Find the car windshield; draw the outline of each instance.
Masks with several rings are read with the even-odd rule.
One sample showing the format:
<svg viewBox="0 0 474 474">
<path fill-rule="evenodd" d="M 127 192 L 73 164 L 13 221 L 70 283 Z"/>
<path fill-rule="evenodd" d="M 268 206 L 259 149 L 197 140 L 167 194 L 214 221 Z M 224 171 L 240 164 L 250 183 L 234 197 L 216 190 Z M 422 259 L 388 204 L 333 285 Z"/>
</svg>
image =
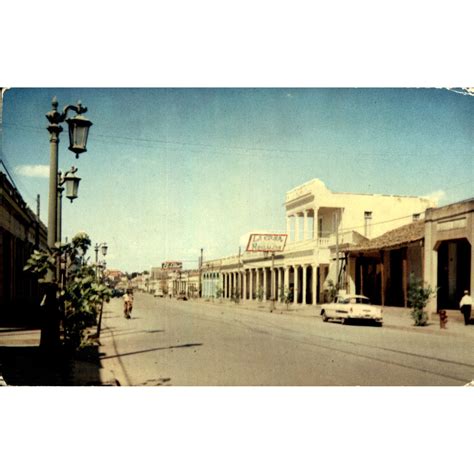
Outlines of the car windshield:
<svg viewBox="0 0 474 474">
<path fill-rule="evenodd" d="M 341 303 L 346 304 L 365 304 L 370 305 L 370 301 L 369 298 L 365 297 L 357 296 L 352 297 L 346 298 L 341 301 Z"/>
</svg>

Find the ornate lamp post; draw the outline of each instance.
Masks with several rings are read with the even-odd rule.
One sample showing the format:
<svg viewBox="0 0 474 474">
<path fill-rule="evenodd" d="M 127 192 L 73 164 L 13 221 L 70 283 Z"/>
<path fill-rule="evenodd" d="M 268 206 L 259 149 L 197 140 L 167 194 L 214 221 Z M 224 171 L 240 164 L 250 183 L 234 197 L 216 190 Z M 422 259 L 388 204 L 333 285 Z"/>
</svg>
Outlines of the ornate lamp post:
<svg viewBox="0 0 474 474">
<path fill-rule="evenodd" d="M 57 231 L 56 242 L 62 242 L 62 195 L 65 188 L 66 190 L 66 196 L 71 202 L 78 197 L 78 189 L 81 178 L 75 175 L 78 169 L 72 166 L 70 170 L 64 173 L 58 172 L 58 208 L 57 217 L 58 221 L 57 226 Z"/>
<path fill-rule="evenodd" d="M 101 270 L 101 280 L 103 283 L 103 276 L 105 271 L 106 265 L 105 257 L 107 254 L 108 247 L 106 243 L 96 244 L 94 249 L 96 256 L 96 277 L 99 278 L 99 266 Z M 100 310 L 98 323 L 97 328 L 97 337 L 100 337 L 102 317 L 103 313 L 103 301 L 102 299 Z M 100 248 L 104 259 L 99 264 L 98 260 L 98 253 Z"/>
<path fill-rule="evenodd" d="M 58 225 L 59 205 L 58 207 L 59 196 L 63 193 L 59 189 L 64 183 L 68 189 L 68 197 L 73 200 L 75 186 L 75 197 L 77 197 L 77 186 L 80 178 L 75 177 L 74 168 L 62 177 L 58 172 L 58 152 L 59 136 L 63 129 L 60 124 L 64 121 L 68 122 L 70 143 L 69 149 L 75 153 L 77 159 L 79 154 L 87 151 L 86 147 L 89 129 L 93 123 L 81 115 L 88 110 L 79 102 L 75 105 L 69 105 L 64 108 L 62 113 L 58 111 L 58 102 L 56 96 L 52 100 L 52 110 L 45 115 L 50 125 L 46 128 L 50 134 L 50 166 L 49 189 L 48 224 L 47 244 L 49 248 L 53 249 L 60 235 L 60 230 Z M 57 275 L 50 271 L 46 276 L 46 280 L 49 284 L 47 290 L 45 304 L 46 315 L 41 334 L 41 340 L 40 345 L 45 348 L 53 348 L 59 344 L 59 312 L 57 306 Z M 66 118 L 70 110 L 77 112 L 73 118 Z"/>
<path fill-rule="evenodd" d="M 95 253 L 96 273 L 97 278 L 98 276 L 98 265 L 99 267 L 98 260 L 98 254 L 100 249 L 104 258 L 107 254 L 107 252 L 108 248 L 107 243 L 103 242 L 104 243 L 96 243 L 95 248 L 94 246 Z"/>
<path fill-rule="evenodd" d="M 47 128 L 50 134 L 50 143 L 51 143 L 50 156 L 49 208 L 48 219 L 48 247 L 53 248 L 56 242 L 58 223 L 58 187 L 59 183 L 58 168 L 58 152 L 59 136 L 63 129 L 60 123 L 67 121 L 69 128 L 69 132 L 70 144 L 69 149 L 75 153 L 77 159 L 79 154 L 87 151 L 86 147 L 89 129 L 93 123 L 80 114 L 87 112 L 87 108 L 82 106 L 80 102 L 76 105 L 69 105 L 65 107 L 62 113 L 58 111 L 58 102 L 55 96 L 52 101 L 52 110 L 45 115 L 50 124 Z M 68 196 L 71 200 L 77 197 L 77 186 L 80 178 L 75 177 L 74 173 L 78 170 L 73 168 L 71 172 L 67 172 L 64 178 L 66 183 L 71 183 L 72 187 L 76 186 L 76 196 L 71 198 L 73 191 Z M 75 111 L 77 115 L 72 118 L 67 119 L 67 115 L 70 110 Z M 67 178 L 68 173 L 72 173 Z"/>
</svg>

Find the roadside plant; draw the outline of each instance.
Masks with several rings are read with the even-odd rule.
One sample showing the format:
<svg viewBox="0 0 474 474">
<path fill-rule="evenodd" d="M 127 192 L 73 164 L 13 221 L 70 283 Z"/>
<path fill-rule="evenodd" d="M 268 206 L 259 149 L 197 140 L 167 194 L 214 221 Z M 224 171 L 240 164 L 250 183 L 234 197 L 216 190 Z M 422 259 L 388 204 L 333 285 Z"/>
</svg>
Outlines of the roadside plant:
<svg viewBox="0 0 474 474">
<path fill-rule="evenodd" d="M 234 290 L 232 293 L 231 297 L 231 301 L 235 302 L 237 305 L 240 301 L 240 292 L 238 290 Z"/>
<path fill-rule="evenodd" d="M 219 286 L 217 286 L 215 290 L 215 297 L 220 300 L 222 300 L 223 293 L 223 289 Z"/>
<path fill-rule="evenodd" d="M 285 304 L 287 310 L 289 309 L 289 305 L 291 302 L 291 292 L 289 288 L 287 287 L 282 287 L 280 296 L 281 298 L 281 302 Z"/>
<path fill-rule="evenodd" d="M 409 279 L 408 298 L 408 303 L 411 310 L 411 315 L 414 321 L 414 326 L 424 326 L 427 324 L 428 316 L 425 310 L 425 308 L 430 298 L 436 294 L 438 290 L 425 285 L 423 281 L 411 274 Z"/>
<path fill-rule="evenodd" d="M 91 244 L 90 239 L 86 233 L 82 232 L 75 236 L 70 243 L 58 245 L 51 250 L 43 251 L 35 250 L 25 265 L 24 270 L 36 274 L 40 283 L 46 284 L 45 275 L 49 271 L 58 276 L 59 284 L 56 290 L 56 310 L 61 316 L 63 331 L 63 345 L 67 348 L 75 350 L 84 344 L 85 329 L 97 324 L 97 317 L 104 301 L 109 301 L 113 291 L 99 280 L 95 266 L 88 265 L 85 256 Z"/>
<path fill-rule="evenodd" d="M 326 302 L 333 302 L 335 299 L 337 292 L 336 287 L 332 279 L 328 279 L 324 284 L 326 288 L 325 287 L 324 294 L 325 298 L 324 298 Z"/>
</svg>

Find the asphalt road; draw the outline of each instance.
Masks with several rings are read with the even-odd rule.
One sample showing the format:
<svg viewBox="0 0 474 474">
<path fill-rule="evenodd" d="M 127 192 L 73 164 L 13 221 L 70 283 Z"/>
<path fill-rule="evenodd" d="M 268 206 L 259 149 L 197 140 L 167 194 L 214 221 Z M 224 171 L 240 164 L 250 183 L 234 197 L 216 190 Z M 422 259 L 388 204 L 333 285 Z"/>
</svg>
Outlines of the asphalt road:
<svg viewBox="0 0 474 474">
<path fill-rule="evenodd" d="M 455 386 L 464 385 L 474 379 L 474 351 L 471 337 L 456 334 L 413 331 L 400 328 L 353 324 L 323 323 L 319 317 L 308 317 L 244 309 L 235 304 L 180 301 L 138 293 L 135 297 L 135 302 L 132 319 L 127 320 L 121 315 L 122 301 L 116 298 L 106 307 L 101 339 L 102 347 L 102 365 L 114 372 L 122 385 L 145 386 L 167 385 L 186 386 Z"/>
</svg>

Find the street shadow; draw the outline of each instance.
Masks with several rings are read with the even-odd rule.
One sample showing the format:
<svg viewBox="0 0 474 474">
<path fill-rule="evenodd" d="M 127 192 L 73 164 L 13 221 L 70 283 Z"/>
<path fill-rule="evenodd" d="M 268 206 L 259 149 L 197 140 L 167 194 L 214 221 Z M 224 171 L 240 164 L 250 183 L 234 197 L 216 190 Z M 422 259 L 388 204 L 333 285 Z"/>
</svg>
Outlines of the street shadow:
<svg viewBox="0 0 474 474">
<path fill-rule="evenodd" d="M 97 346 L 90 345 L 74 354 L 61 349 L 54 354 L 47 353 L 38 346 L 0 347 L 0 373 L 3 377 L 7 385 L 16 386 L 76 386 L 101 385 L 100 372 L 100 354 Z"/>
<path fill-rule="evenodd" d="M 344 324 L 348 326 L 353 326 L 376 327 L 380 327 L 380 323 L 377 322 L 373 320 L 359 319 L 361 320 L 355 319 L 348 319 Z"/>
<path fill-rule="evenodd" d="M 202 346 L 202 343 L 190 343 L 186 344 L 172 346 L 154 348 L 136 351 L 101 357 L 100 360 L 110 359 L 123 357 L 127 356 L 140 354 L 150 352 L 167 350 L 174 349 L 178 349 L 194 347 Z"/>
</svg>

